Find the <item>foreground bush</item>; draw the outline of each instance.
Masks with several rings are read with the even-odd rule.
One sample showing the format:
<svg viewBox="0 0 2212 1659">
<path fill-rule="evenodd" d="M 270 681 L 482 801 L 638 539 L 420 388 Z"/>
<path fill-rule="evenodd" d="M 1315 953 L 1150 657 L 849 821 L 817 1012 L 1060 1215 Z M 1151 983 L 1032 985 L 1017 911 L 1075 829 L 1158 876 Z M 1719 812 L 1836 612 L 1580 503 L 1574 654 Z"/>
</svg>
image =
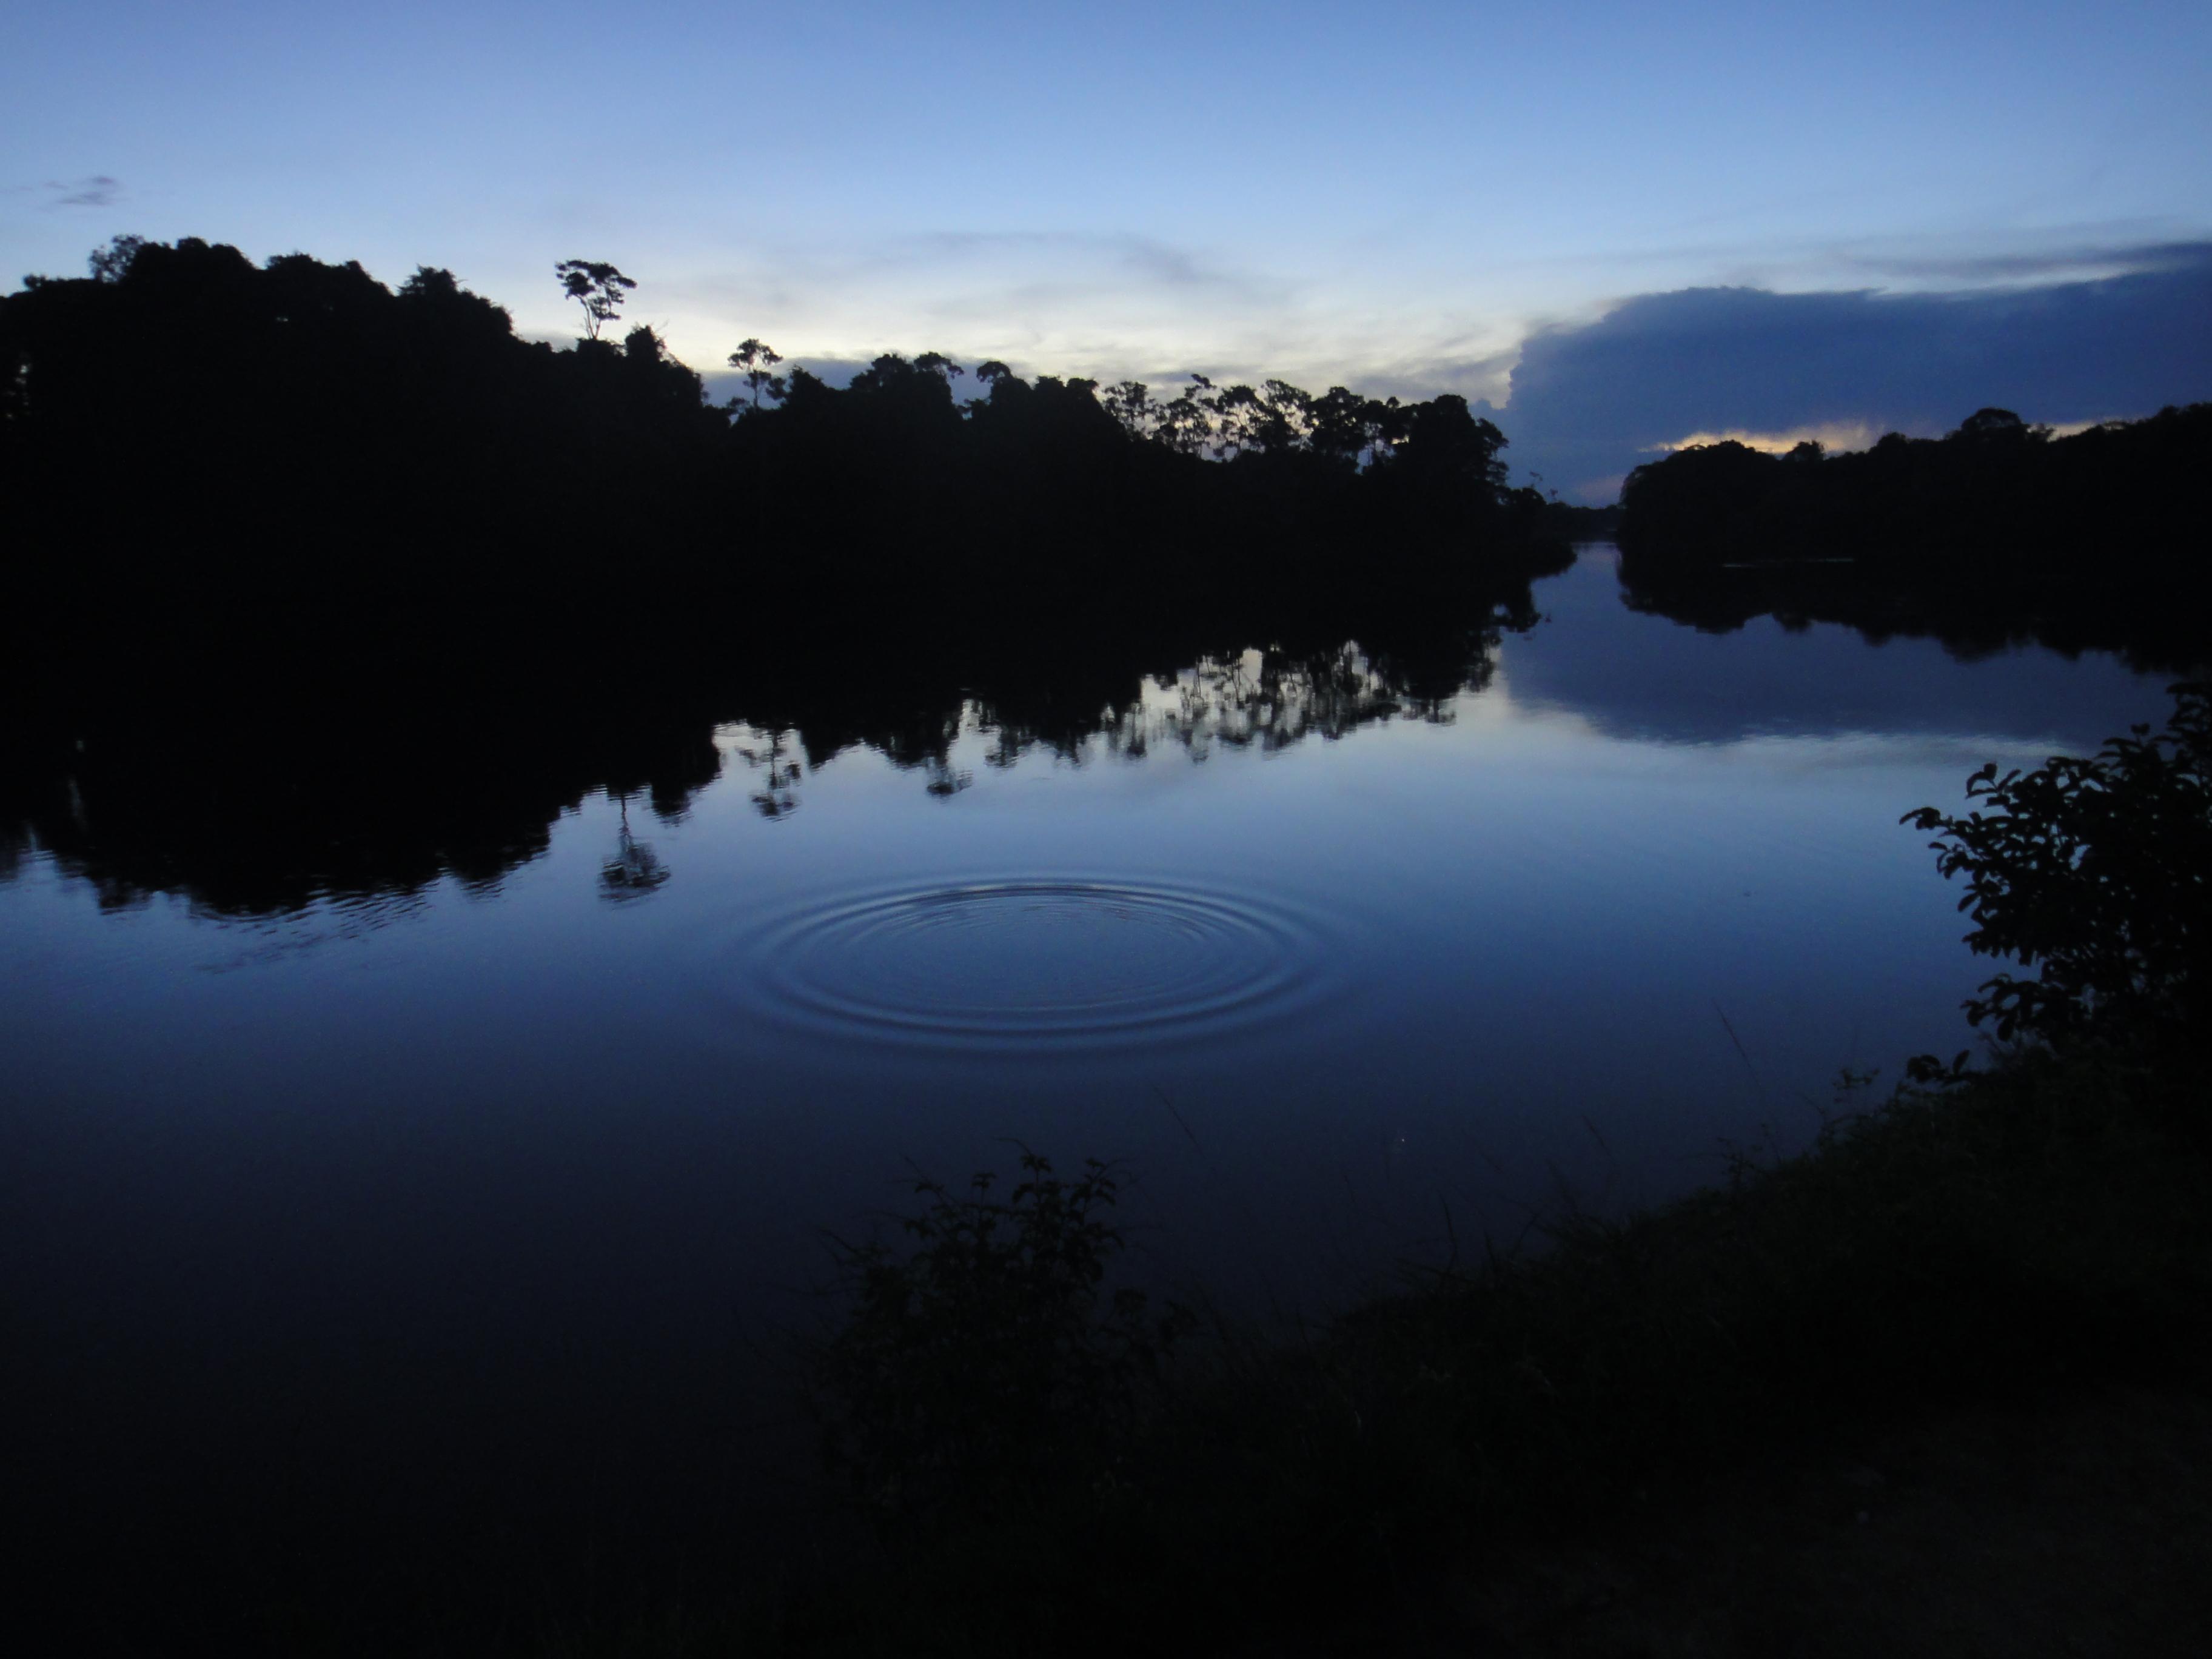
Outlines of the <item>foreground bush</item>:
<svg viewBox="0 0 2212 1659">
<path fill-rule="evenodd" d="M 2169 1080 L 2098 1055 L 2030 1052 L 1941 1087 L 1905 1087 L 1874 1111 L 1838 1119 L 1803 1155 L 1735 1168 L 1728 1184 L 1626 1221 L 1563 1224 L 1538 1251 L 1423 1279 L 1301 1341 L 1218 1334 L 1138 1414 L 1110 1363 L 1078 1358 L 1062 1390 L 1012 1391 L 1018 1407 L 1001 1413 L 1009 1356 L 1046 1352 L 1045 1334 L 1025 1328 L 1026 1293 L 929 1301 L 887 1262 L 896 1289 L 869 1291 L 849 1337 L 870 1377 L 935 1409 L 875 1414 L 879 1431 L 919 1437 L 902 1450 L 874 1442 L 873 1468 L 925 1467 L 940 1492 L 967 1490 L 832 1601 L 802 1611 L 791 1634 L 800 1648 L 876 1650 L 896 1630 L 907 1649 L 1006 1653 L 1115 1646 L 1160 1623 L 1224 1636 L 1315 1619 L 1364 1620 L 1403 1587 L 1496 1548 L 1575 1536 L 1650 1489 L 1684 1490 L 1749 1462 L 1811 1456 L 1838 1431 L 2108 1381 L 2203 1378 L 2212 1325 L 2212 1165 L 2160 1104 Z M 1074 1339 L 1066 1323 L 1050 1352 L 1133 1354 L 1101 1325 Z M 916 1236 L 964 1239 L 969 1222 L 939 1194 Z M 977 1397 L 955 1405 L 963 1370 L 956 1329 L 972 1330 Z M 1112 1442 L 1113 1462 L 1065 1459 L 1066 1447 Z M 1082 1426 L 1061 1413 L 1088 1403 L 1103 1415 Z M 1008 1468 L 1071 1478 L 1009 1483 Z M 896 1354 L 921 1356 L 902 1382 Z"/>
<path fill-rule="evenodd" d="M 2001 1039 L 2021 1033 L 2058 1043 L 2133 1032 L 2162 1036 L 2201 1032 L 2212 1017 L 2212 686 L 2176 686 L 2177 708 L 2162 734 L 2141 725 L 2089 757 L 2053 757 L 2042 769 L 1998 775 L 1994 763 L 1973 775 L 1966 791 L 1977 807 L 1960 817 L 1923 806 L 1901 821 L 1942 833 L 1933 845 L 1944 876 L 1965 875 L 1968 890 L 1959 904 L 1976 925 L 1965 941 L 1976 951 L 2039 969 L 2033 980 L 2002 972 L 1965 1006 L 1972 1023 L 1991 1019 Z"/>
<path fill-rule="evenodd" d="M 1125 1286 L 1105 1297 L 1100 1285 L 1123 1237 L 1105 1218 L 1118 1192 L 1113 1170 L 1095 1159 L 1073 1181 L 1055 1176 L 1047 1158 L 1025 1151 L 1009 1199 L 993 1199 L 994 1176 L 979 1172 L 964 1194 L 926 1179 L 915 1184 L 922 1211 L 901 1221 L 910 1248 L 899 1255 L 879 1241 L 839 1247 L 851 1307 L 847 1323 L 813 1358 L 814 1395 L 827 1456 L 876 1526 L 899 1534 L 926 1522 L 1025 1510 L 1111 1474 L 1157 1393 L 1163 1361 L 1191 1322 L 1180 1307 L 1152 1315 L 1144 1291 Z"/>
</svg>

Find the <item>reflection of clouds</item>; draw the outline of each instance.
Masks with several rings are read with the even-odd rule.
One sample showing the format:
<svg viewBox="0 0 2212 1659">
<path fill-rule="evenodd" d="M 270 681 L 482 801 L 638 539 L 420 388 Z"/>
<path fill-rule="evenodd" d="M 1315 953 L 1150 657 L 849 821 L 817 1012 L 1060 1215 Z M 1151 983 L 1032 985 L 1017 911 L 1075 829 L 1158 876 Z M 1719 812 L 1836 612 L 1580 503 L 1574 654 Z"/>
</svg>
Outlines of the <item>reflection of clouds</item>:
<svg viewBox="0 0 2212 1659">
<path fill-rule="evenodd" d="M 1716 751 L 1773 775 L 1797 771 L 1830 773 L 1908 766 L 1958 772 L 1962 778 L 1980 765 L 1993 761 L 2003 766 L 2039 767 L 2050 759 L 2057 738 L 2035 738 L 2001 733 L 1907 733 L 1874 732 L 1845 732 L 1833 734 L 1754 734 L 1729 744 L 1712 745 Z"/>
<path fill-rule="evenodd" d="M 1607 550 L 1586 549 L 1575 568 L 1538 586 L 1534 595 L 1552 624 L 1505 643 L 1496 688 L 1519 719 L 1546 710 L 1581 720 L 1606 738 L 1644 744 L 1717 745 L 1870 738 L 1933 745 L 1924 753 L 1972 762 L 2001 753 L 2087 752 L 2131 722 L 2162 717 L 2164 677 L 2137 674 L 2117 659 L 2091 651 L 2072 659 L 2037 647 L 2002 647 L 1971 661 L 1936 638 L 1898 635 L 1878 645 L 1843 623 L 1814 622 L 1798 633 L 1761 614 L 1718 634 L 1629 606 Z"/>
</svg>

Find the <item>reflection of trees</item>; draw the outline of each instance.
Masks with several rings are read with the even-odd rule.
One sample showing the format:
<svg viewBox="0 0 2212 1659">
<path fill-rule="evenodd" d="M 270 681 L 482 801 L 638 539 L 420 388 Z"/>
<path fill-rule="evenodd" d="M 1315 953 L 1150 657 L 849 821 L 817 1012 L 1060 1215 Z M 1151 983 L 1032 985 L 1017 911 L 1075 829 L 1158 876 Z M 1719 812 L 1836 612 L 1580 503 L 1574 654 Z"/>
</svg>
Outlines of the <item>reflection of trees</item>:
<svg viewBox="0 0 2212 1659">
<path fill-rule="evenodd" d="M 2086 650 L 2112 651 L 2140 672 L 2199 673 L 2208 661 L 2199 609 L 2154 603 L 2155 597 L 2119 576 L 2098 586 L 1960 581 L 1942 572 L 1879 569 L 1850 560 L 1753 562 L 1710 568 L 1681 568 L 1624 553 L 1620 567 L 1622 599 L 1627 608 L 1716 634 L 1733 633 L 1757 617 L 1770 616 L 1793 633 L 1819 622 L 1846 626 L 1876 645 L 1895 637 L 1934 637 L 1955 658 L 1972 661 L 2031 643 L 2071 656 Z"/>
<path fill-rule="evenodd" d="M 117 673 L 97 683 L 102 701 L 72 711 L 66 725 L 31 721 L 0 732 L 0 846 L 21 845 L 117 908 L 173 893 L 210 916 L 244 921 L 390 904 L 452 879 L 477 892 L 495 890 L 505 873 L 543 855 L 562 817 L 593 793 L 649 802 L 661 821 L 674 822 L 719 769 L 703 708 L 679 699 L 608 708 L 587 697 L 564 703 L 556 682 L 518 702 L 500 689 L 416 708 L 380 696 L 373 712 L 307 678 L 319 665 L 304 657 L 276 698 L 245 673 L 242 696 L 210 676 L 178 693 L 173 677 L 115 659 Z M 621 878 L 645 884 L 659 860 L 634 859 L 630 842 L 604 863 Z M 176 718 L 165 723 L 145 717 L 167 695 Z"/>
<path fill-rule="evenodd" d="M 636 642 L 643 671 L 609 699 L 597 685 L 544 672 L 524 657 L 480 659 L 475 681 L 416 682 L 357 670 L 363 660 L 303 646 L 274 678 L 287 695 L 270 699 L 260 665 L 241 658 L 234 679 L 185 674 L 184 664 L 228 659 L 181 635 L 173 653 L 110 651 L 100 672 L 40 682 L 89 690 L 57 713 L 0 732 L 0 880 L 35 856 L 118 906 L 170 892 L 217 916 L 258 918 L 394 901 L 452 878 L 481 890 L 546 852 L 560 817 L 597 793 L 618 804 L 617 841 L 596 860 L 602 894 L 618 902 L 657 890 L 669 872 L 627 814 L 632 800 L 665 823 L 681 818 L 697 791 L 725 775 L 772 822 L 797 811 L 805 775 L 847 750 L 873 750 L 942 799 L 1038 750 L 1075 763 L 1175 748 L 1199 758 L 1224 745 L 1273 750 L 1387 720 L 1449 718 L 1456 695 L 1486 684 L 1499 632 L 1534 622 L 1524 587 L 1505 609 L 1472 603 L 1473 628 L 1400 607 L 1347 617 L 1337 632 L 1326 595 L 1245 624 L 1199 619 L 1164 605 L 1079 629 L 1043 612 L 1027 623 L 857 633 L 830 650 L 802 639 L 773 641 L 740 662 L 683 634 Z M 1267 648 L 1206 651 L 1197 639 L 1269 639 Z"/>
<path fill-rule="evenodd" d="M 937 799 L 947 798 L 965 790 L 973 784 L 973 774 L 968 771 L 953 768 L 945 758 L 933 758 L 928 764 L 928 780 L 926 786 L 927 793 Z"/>
<path fill-rule="evenodd" d="M 1504 629 L 1533 625 L 1534 614 L 1518 606 L 1452 644 L 1403 659 L 1365 650 L 1356 641 L 1310 653 L 1260 648 L 1199 659 L 1191 667 L 1139 676 L 1133 691 L 1095 705 L 1093 714 L 1072 720 L 1054 717 L 1036 705 L 1052 701 L 963 696 L 944 713 L 911 719 L 891 727 L 850 732 L 842 742 L 825 746 L 824 757 L 848 745 L 871 748 L 902 769 L 921 771 L 930 794 L 948 797 L 971 786 L 973 775 L 955 763 L 952 747 L 966 738 L 982 740 L 984 764 L 1004 770 L 1038 748 L 1078 763 L 1099 753 L 1128 760 L 1141 760 L 1166 746 L 1202 761 L 1218 745 L 1279 751 L 1311 738 L 1337 739 L 1370 725 L 1402 718 L 1448 724 L 1458 695 L 1485 690 L 1494 674 L 1497 646 Z"/>
<path fill-rule="evenodd" d="M 1449 703 L 1441 698 L 1413 696 L 1382 663 L 1376 662 L 1353 641 L 1330 651 L 1301 657 L 1251 648 L 1226 659 L 1207 659 L 1165 679 L 1148 677 L 1137 697 L 1119 710 L 1109 710 L 1100 733 L 1109 751 L 1133 758 L 1146 756 L 1156 744 L 1171 741 L 1200 759 L 1216 744 L 1276 751 L 1313 736 L 1337 738 L 1368 724 L 1407 714 L 1435 721 L 1450 719 Z M 1473 663 L 1466 684 L 1475 688 L 1488 678 L 1488 659 Z"/>
<path fill-rule="evenodd" d="M 795 787 L 802 775 L 802 760 L 793 748 L 792 734 L 782 729 L 766 732 L 739 723 L 723 729 L 720 745 L 760 775 L 750 799 L 762 817 L 778 821 L 796 810 L 799 804 Z"/>
<path fill-rule="evenodd" d="M 628 822 L 628 795 L 619 796 L 620 823 L 616 856 L 603 863 L 600 874 L 601 896 L 611 902 L 622 902 L 646 896 L 666 883 L 671 873 L 648 843 L 635 838 Z"/>
</svg>

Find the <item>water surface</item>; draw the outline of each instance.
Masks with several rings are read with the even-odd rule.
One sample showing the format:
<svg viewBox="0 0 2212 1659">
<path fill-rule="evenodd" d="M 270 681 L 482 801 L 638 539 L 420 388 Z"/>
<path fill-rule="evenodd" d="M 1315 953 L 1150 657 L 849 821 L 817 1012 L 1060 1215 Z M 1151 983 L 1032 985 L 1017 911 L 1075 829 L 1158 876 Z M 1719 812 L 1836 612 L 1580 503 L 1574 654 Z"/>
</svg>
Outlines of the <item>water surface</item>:
<svg viewBox="0 0 2212 1659">
<path fill-rule="evenodd" d="M 1838 627 L 1702 634 L 1622 605 L 1607 549 L 1534 591 L 1543 621 L 1480 652 L 1455 695 L 1411 696 L 1352 645 L 1284 676 L 1259 651 L 1158 672 L 1054 743 L 1020 741 L 972 702 L 917 741 L 824 742 L 743 709 L 684 738 L 679 785 L 586 789 L 478 835 L 461 805 L 401 881 L 326 822 L 295 848 L 283 788 L 225 801 L 237 855 L 166 839 L 161 810 L 105 821 L 101 791 L 77 777 L 24 830 L 0 898 L 1 1145 L 14 1340 L 88 1437 L 149 1422 L 182 1480 L 237 1479 L 275 1420 L 325 1448 L 380 1443 L 362 1425 L 410 1423 L 409 1455 L 449 1485 L 486 1444 L 484 1410 L 524 1449 L 583 1424 L 627 1424 L 624 1457 L 696 1468 L 696 1433 L 653 1454 L 647 1425 L 721 1421 L 825 1275 L 824 1229 L 860 1232 L 915 1177 L 1011 1166 L 1015 1147 L 1123 1160 L 1140 1272 L 1161 1285 L 1202 1284 L 1235 1305 L 1312 1310 L 1569 1201 L 1605 1208 L 1668 1196 L 1715 1174 L 1728 1144 L 1802 1145 L 1849 1070 L 1896 1076 L 1906 1055 L 1969 1045 L 1957 1005 L 1987 975 L 1906 809 L 1958 802 L 1968 771 L 2080 750 L 2166 708 L 2161 679 L 2027 648 L 1964 661 L 1925 639 L 1874 645 Z M 390 803 L 362 802 L 361 839 L 387 834 Z"/>
</svg>

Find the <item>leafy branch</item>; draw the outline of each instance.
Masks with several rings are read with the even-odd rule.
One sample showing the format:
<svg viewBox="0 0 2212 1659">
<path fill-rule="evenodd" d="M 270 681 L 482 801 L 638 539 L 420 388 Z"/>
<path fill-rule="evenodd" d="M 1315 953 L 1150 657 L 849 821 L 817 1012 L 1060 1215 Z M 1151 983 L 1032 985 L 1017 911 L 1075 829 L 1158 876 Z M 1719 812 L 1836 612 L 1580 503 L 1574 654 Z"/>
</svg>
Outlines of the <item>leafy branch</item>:
<svg viewBox="0 0 2212 1659">
<path fill-rule="evenodd" d="M 1968 889 L 1957 907 L 1976 924 L 1965 940 L 1978 954 L 2013 959 L 2039 970 L 2033 979 L 2001 972 L 1964 1006 L 1972 1024 L 1991 1019 L 2001 1039 L 2025 1031 L 2056 1042 L 2142 1024 L 2185 1030 L 2207 1016 L 2209 883 L 2212 883 L 2212 684 L 2176 685 L 2177 706 L 2163 733 L 2140 724 L 2089 757 L 2056 757 L 2033 772 L 1982 767 L 1966 784 L 1972 810 L 1960 817 L 1923 806 L 1899 821 L 1941 834 L 1932 843 L 1943 876 L 1964 875 Z"/>
</svg>

